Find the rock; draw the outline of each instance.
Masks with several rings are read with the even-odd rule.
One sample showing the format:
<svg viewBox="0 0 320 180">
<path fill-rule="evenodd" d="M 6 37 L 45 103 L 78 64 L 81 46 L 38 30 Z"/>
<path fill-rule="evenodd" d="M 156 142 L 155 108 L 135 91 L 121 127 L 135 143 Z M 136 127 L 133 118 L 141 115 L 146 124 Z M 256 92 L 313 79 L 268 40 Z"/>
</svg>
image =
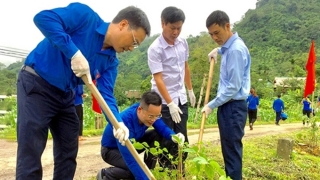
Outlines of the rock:
<svg viewBox="0 0 320 180">
<path fill-rule="evenodd" d="M 278 140 L 277 153 L 278 157 L 288 160 L 290 159 L 292 151 L 293 151 L 293 147 L 294 141 L 292 139 L 286 138 L 282 138 Z"/>
</svg>

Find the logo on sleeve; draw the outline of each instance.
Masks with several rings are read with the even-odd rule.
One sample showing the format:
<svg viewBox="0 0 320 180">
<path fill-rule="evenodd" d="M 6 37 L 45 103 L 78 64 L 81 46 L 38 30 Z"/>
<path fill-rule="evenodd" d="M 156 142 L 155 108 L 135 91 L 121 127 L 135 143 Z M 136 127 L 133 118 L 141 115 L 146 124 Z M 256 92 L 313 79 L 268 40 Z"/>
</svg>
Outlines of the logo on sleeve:
<svg viewBox="0 0 320 180">
<path fill-rule="evenodd" d="M 95 78 L 96 79 L 100 78 L 100 73 L 97 68 L 94 72 Z"/>
</svg>

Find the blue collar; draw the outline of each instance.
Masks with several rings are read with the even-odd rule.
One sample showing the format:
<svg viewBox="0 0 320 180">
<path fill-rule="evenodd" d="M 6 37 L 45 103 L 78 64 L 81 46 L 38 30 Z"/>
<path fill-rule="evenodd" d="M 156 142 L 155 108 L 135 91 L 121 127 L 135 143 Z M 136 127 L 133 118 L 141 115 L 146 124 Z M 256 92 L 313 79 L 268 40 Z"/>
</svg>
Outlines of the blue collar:
<svg viewBox="0 0 320 180">
<path fill-rule="evenodd" d="M 234 33 L 233 34 L 228 40 L 227 40 L 225 44 L 223 44 L 220 51 L 221 51 L 221 55 L 222 54 L 226 51 L 225 50 L 229 48 L 235 40 L 239 38 L 238 33 L 236 32 Z"/>
<path fill-rule="evenodd" d="M 111 23 L 102 22 L 98 28 L 96 29 L 96 33 L 97 32 L 104 37 L 105 37 L 107 31 L 110 24 Z M 105 50 L 100 52 L 100 53 L 112 56 L 115 56 L 116 58 L 116 52 L 112 46 L 111 48 L 109 48 Z"/>
</svg>

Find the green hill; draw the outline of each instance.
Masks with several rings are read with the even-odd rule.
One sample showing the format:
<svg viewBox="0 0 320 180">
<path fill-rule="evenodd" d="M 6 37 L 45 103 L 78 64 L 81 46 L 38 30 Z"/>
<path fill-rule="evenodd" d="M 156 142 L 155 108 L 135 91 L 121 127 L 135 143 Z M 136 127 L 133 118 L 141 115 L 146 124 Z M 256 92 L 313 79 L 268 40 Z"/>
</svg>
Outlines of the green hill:
<svg viewBox="0 0 320 180">
<path fill-rule="evenodd" d="M 319 52 L 317 46 L 320 42 L 320 0 L 307 0 L 303 1 L 295 0 L 257 0 L 256 9 L 247 11 L 241 20 L 233 25 L 233 31 L 237 31 L 249 48 L 252 59 L 251 78 L 252 86 L 257 88 L 260 96 L 269 95 L 273 90 L 272 86 L 274 78 L 278 76 L 295 77 L 302 77 L 306 76 L 305 66 L 307 59 L 312 38 L 315 39 L 316 53 Z M 125 91 L 135 89 L 142 89 L 143 91 L 150 88 L 150 81 L 151 75 L 147 63 L 147 50 L 150 45 L 159 34 L 148 38 L 136 49 L 131 53 L 122 53 L 118 55 L 120 60 L 119 73 L 115 90 L 118 100 L 123 99 Z M 207 32 L 199 32 L 198 36 L 189 36 L 187 40 L 189 44 L 189 63 L 192 74 L 192 80 L 195 93 L 198 98 L 204 75 L 209 72 L 209 64 L 207 58 L 207 54 L 214 48 L 218 46 L 209 36 Z M 21 63 L 15 63 L 5 68 L 0 69 L 0 94 L 15 93 L 15 81 L 17 70 L 21 67 Z M 219 74 L 219 62 L 215 65 L 212 85 L 211 96 L 215 96 Z M 320 70 L 317 63 L 316 70 L 319 75 Z M 205 22 L 205 19 L 199 21 Z M 320 82 L 320 78 L 316 79 Z"/>
</svg>

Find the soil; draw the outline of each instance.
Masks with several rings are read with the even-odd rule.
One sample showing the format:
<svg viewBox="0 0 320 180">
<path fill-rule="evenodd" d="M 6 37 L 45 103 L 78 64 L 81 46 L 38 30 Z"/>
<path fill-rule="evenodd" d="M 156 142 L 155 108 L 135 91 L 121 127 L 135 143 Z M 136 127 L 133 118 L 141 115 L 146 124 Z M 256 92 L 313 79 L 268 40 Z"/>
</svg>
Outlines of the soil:
<svg viewBox="0 0 320 180">
<path fill-rule="evenodd" d="M 94 137 L 85 137 L 85 140 L 79 142 L 79 149 L 77 159 L 77 167 L 74 179 L 79 180 L 85 180 L 94 179 L 91 177 L 95 177 L 97 173 L 100 169 L 108 166 L 102 159 L 100 155 L 100 143 L 101 137 L 98 136 Z M 0 140 L 0 148 L 1 146 L 0 155 L 0 180 L 11 180 L 15 179 L 16 154 L 17 142 L 11 142 L 1 139 Z M 256 125 L 253 130 L 249 130 L 249 126 L 246 126 L 245 131 L 245 138 L 252 138 L 261 136 L 278 134 L 291 132 L 297 130 L 304 128 L 301 123 L 294 123 L 290 124 L 281 124 L 280 126 L 272 125 Z M 46 148 L 42 156 L 43 176 L 43 180 L 52 179 L 53 173 L 53 163 L 52 140 L 48 140 Z M 209 128 L 204 130 L 203 137 L 203 142 L 210 141 L 216 142 L 219 141 L 219 133 L 218 128 Z M 199 128 L 194 130 L 188 130 L 188 136 L 190 144 L 194 144 L 197 143 L 199 135 Z"/>
</svg>

